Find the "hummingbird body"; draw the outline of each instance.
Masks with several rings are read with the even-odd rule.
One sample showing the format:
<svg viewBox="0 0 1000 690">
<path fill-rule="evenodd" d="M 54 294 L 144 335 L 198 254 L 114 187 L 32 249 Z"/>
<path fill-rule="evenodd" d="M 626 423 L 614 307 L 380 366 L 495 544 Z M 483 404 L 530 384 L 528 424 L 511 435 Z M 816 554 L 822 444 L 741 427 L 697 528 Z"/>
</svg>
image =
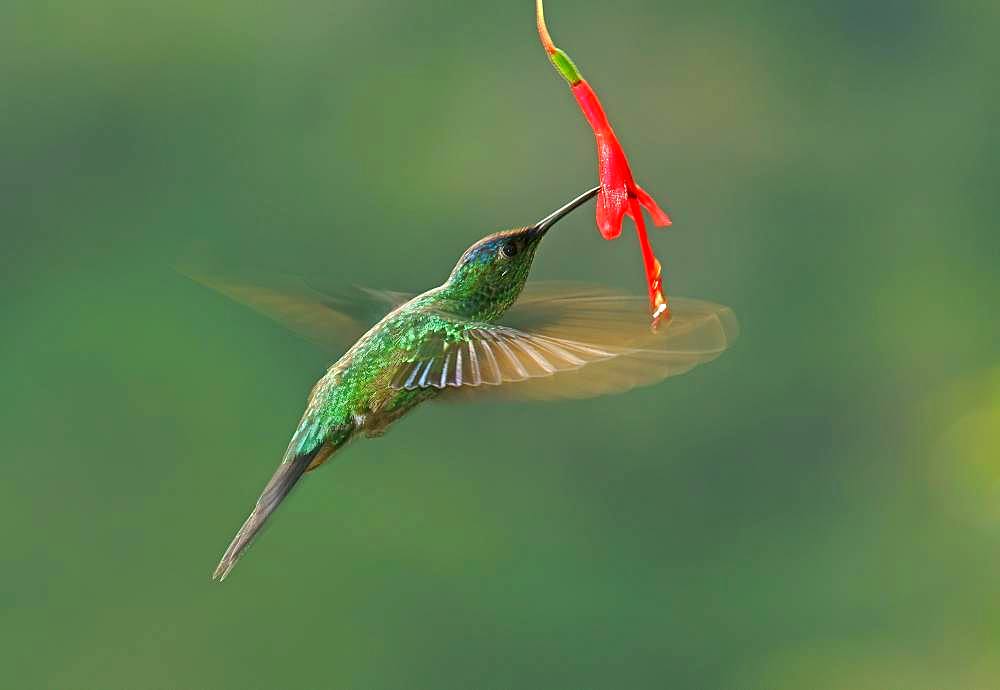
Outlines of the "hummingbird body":
<svg viewBox="0 0 1000 690">
<path fill-rule="evenodd" d="M 470 334 L 496 321 L 516 300 L 527 279 L 538 243 L 554 222 L 595 195 L 597 188 L 584 194 L 537 225 L 496 233 L 483 239 L 467 249 L 444 284 L 415 297 L 389 313 L 362 336 L 322 377 L 310 394 L 307 407 L 282 462 L 217 567 L 213 577 L 223 580 L 266 520 L 304 473 L 316 468 L 360 432 L 372 438 L 383 434 L 390 424 L 422 402 L 439 395 L 444 388 L 461 386 L 469 360 L 462 367 L 460 349 L 475 357 Z M 434 356 L 438 350 L 445 358 Z"/>
<path fill-rule="evenodd" d="M 463 390 L 514 389 L 528 397 L 587 397 L 643 385 L 689 369 L 720 354 L 736 333 L 735 319 L 726 307 L 687 300 L 675 301 L 674 316 L 664 336 L 653 338 L 647 329 L 633 330 L 636 315 L 645 313 L 644 300 L 592 289 L 520 301 L 512 311 L 524 287 L 539 243 L 554 222 L 594 196 L 600 188 L 585 193 L 534 226 L 500 232 L 484 238 L 465 251 L 445 283 L 400 304 L 364 333 L 312 388 L 305 411 L 280 464 L 222 558 L 212 577 L 224 579 L 262 526 L 304 473 L 321 465 L 357 435 L 378 436 L 421 402 Z M 209 284 L 272 315 L 288 299 L 246 287 Z M 519 309 L 532 325 L 528 331 L 497 323 L 502 317 Z M 287 320 L 300 323 L 307 305 L 291 303 Z M 327 322 L 343 324 L 325 304 Z"/>
<path fill-rule="evenodd" d="M 317 383 L 310 394 L 306 410 L 288 451 L 301 455 L 309 454 L 327 443 L 331 453 L 360 432 L 371 438 L 383 434 L 391 423 L 420 403 L 435 396 L 440 390 L 434 387 L 409 390 L 392 388 L 388 385 L 395 371 L 429 334 L 445 333 L 456 342 L 462 338 L 462 330 L 432 312 L 439 303 L 433 290 L 399 307 L 370 329 Z M 321 463 L 314 460 L 309 470 Z M 330 456 L 323 453 L 323 461 Z"/>
<path fill-rule="evenodd" d="M 392 378 L 429 342 L 440 342 L 447 348 L 456 348 L 470 341 L 469 332 L 495 321 L 505 313 L 516 300 L 526 281 L 537 243 L 543 236 L 531 227 L 497 233 L 481 240 L 464 254 L 446 283 L 415 297 L 388 314 L 359 339 L 328 371 L 313 389 L 302 421 L 296 434 L 294 452 L 300 454 L 310 453 L 326 441 L 334 429 L 350 429 L 347 439 L 360 431 L 370 438 L 382 435 L 390 424 L 421 402 L 436 396 L 447 384 L 409 389 L 391 386 Z M 340 441 L 340 434 L 333 434 L 338 447 L 347 441 Z"/>
</svg>

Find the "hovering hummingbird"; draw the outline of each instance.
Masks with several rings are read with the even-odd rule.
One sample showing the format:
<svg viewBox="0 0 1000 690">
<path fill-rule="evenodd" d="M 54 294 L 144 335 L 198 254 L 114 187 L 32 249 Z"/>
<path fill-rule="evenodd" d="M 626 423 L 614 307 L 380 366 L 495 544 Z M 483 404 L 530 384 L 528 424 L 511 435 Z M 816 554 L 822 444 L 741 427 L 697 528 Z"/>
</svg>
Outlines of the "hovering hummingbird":
<svg viewBox="0 0 1000 690">
<path fill-rule="evenodd" d="M 522 293 L 539 243 L 556 222 L 597 194 L 599 187 L 586 192 L 534 225 L 488 235 L 467 249 L 443 284 L 416 296 L 368 291 L 369 301 L 395 307 L 359 337 L 313 387 L 304 413 L 280 464 L 214 571 L 213 579 L 223 580 L 277 507 L 304 474 L 320 466 L 355 436 L 379 437 L 395 421 L 427 399 L 465 395 L 480 397 L 491 390 L 518 399 L 590 397 L 657 382 L 717 357 L 735 338 L 739 329 L 730 308 L 698 300 L 674 299 L 672 320 L 656 334 L 650 331 L 645 313 L 646 298 L 580 284 L 532 284 Z M 270 289 L 194 274 L 194 279 L 256 309 L 325 344 L 336 346 L 364 330 L 343 305 L 308 289 Z"/>
</svg>

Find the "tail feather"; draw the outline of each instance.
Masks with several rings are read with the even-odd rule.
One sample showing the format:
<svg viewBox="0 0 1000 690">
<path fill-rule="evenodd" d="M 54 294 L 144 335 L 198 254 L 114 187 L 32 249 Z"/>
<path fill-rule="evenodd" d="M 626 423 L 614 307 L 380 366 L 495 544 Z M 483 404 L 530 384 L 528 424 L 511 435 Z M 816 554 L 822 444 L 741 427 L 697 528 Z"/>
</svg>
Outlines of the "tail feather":
<svg viewBox="0 0 1000 690">
<path fill-rule="evenodd" d="M 264 489 L 253 510 L 233 539 L 219 563 L 213 574 L 213 580 L 224 581 L 242 554 L 270 516 L 314 461 L 322 461 L 332 450 L 322 446 L 311 452 L 294 455 L 282 463 Z"/>
</svg>

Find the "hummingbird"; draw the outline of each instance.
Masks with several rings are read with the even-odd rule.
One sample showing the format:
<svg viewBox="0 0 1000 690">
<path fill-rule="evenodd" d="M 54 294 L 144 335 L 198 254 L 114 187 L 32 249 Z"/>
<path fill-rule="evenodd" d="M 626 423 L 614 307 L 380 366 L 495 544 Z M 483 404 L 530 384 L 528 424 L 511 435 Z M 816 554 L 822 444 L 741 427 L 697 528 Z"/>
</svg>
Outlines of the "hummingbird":
<svg viewBox="0 0 1000 690">
<path fill-rule="evenodd" d="M 546 399 L 590 397 L 646 385 L 686 371 L 721 354 L 738 334 L 737 322 L 730 308 L 704 301 L 674 298 L 671 321 L 657 332 L 651 332 L 645 320 L 646 299 L 587 284 L 539 283 L 525 287 L 537 248 L 554 224 L 599 193 L 599 186 L 584 193 L 535 224 L 491 234 L 473 244 L 463 254 L 443 284 L 411 298 L 400 293 L 365 291 L 367 302 L 390 311 L 358 337 L 364 327 L 344 302 L 308 289 L 270 288 L 188 272 L 193 279 L 252 307 L 323 344 L 335 347 L 354 342 L 313 386 L 303 415 L 277 468 L 213 572 L 213 580 L 224 580 L 272 514 L 303 476 L 319 467 L 357 436 L 377 437 L 418 405 L 433 398 L 482 397 L 492 393 L 515 399 Z"/>
</svg>

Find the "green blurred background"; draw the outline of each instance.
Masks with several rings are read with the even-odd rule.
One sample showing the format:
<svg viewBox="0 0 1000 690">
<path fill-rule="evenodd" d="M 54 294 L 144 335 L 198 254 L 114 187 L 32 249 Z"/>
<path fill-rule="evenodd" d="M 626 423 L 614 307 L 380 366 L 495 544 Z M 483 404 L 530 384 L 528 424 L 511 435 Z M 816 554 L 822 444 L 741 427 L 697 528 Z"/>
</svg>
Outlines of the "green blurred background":
<svg viewBox="0 0 1000 690">
<path fill-rule="evenodd" d="M 426 405 L 381 440 L 360 442 L 304 483 L 225 585 L 210 583 L 210 571 L 274 467 L 328 356 L 279 326 L 176 274 L 173 263 L 191 259 L 248 272 L 300 274 L 323 284 L 421 290 L 441 282 L 465 246 L 489 231 L 533 221 L 596 181 L 592 136 L 536 42 L 531 1 L 390 3 L 377 0 L 163 2 L 6 0 L 0 10 L 0 308 L 3 397 L 0 485 L 0 657 L 5 688 L 1000 688 L 1000 392 L 997 215 L 1000 5 L 995 2 L 735 2 L 550 0 L 551 29 L 601 94 L 643 184 L 671 209 L 676 226 L 653 234 L 672 293 L 731 304 L 744 331 L 732 352 L 684 377 L 614 398 L 542 404 Z M 639 251 L 630 230 L 614 244 L 599 239 L 590 211 L 577 214 L 545 241 L 533 277 L 591 280 L 642 292 Z"/>
</svg>

